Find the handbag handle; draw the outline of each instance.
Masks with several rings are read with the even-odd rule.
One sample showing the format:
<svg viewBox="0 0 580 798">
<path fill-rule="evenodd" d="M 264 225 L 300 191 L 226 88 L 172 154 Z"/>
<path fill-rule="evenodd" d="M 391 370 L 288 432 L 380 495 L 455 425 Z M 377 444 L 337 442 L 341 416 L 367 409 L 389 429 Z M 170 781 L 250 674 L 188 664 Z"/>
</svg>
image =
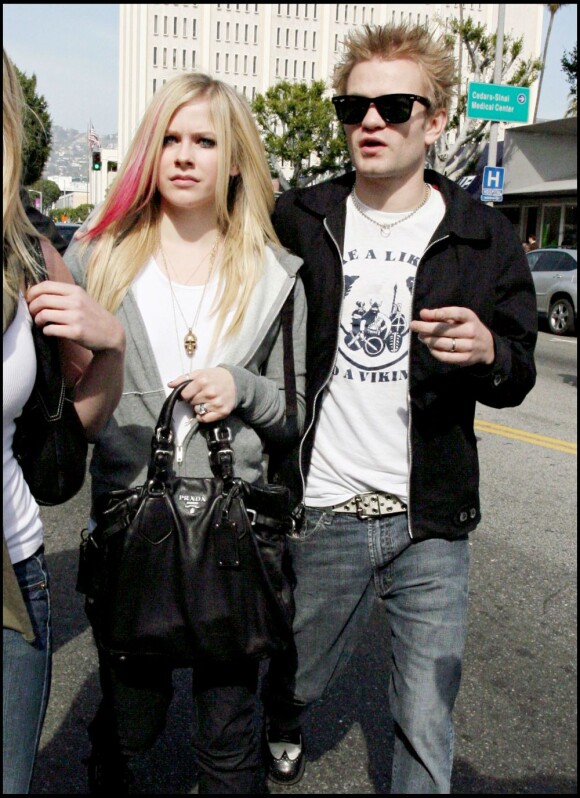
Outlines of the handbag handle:
<svg viewBox="0 0 580 798">
<path fill-rule="evenodd" d="M 148 475 L 148 489 L 150 493 L 162 492 L 170 470 L 174 455 L 173 433 L 171 426 L 174 408 L 184 388 L 192 380 L 186 380 L 175 387 L 171 393 L 165 400 L 160 412 L 151 444 L 152 449 Z M 232 447 L 231 432 L 223 420 L 207 427 L 206 440 L 208 447 L 210 464 L 214 473 L 226 482 L 234 478 L 234 455 Z"/>
</svg>

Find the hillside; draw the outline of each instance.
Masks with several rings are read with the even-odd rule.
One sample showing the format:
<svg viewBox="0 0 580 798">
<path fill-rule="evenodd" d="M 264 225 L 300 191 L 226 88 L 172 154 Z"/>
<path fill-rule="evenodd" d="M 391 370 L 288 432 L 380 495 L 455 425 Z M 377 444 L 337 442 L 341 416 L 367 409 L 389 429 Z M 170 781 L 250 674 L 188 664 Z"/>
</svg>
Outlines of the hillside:
<svg viewBox="0 0 580 798">
<path fill-rule="evenodd" d="M 54 125 L 52 129 L 53 137 L 51 153 L 42 176 L 54 175 L 70 176 L 74 179 L 87 180 L 89 167 L 89 150 L 87 138 L 87 132 L 82 132 L 72 129 L 67 129 Z M 117 144 L 117 133 L 107 135 L 100 135 L 102 148 L 115 148 Z"/>
</svg>

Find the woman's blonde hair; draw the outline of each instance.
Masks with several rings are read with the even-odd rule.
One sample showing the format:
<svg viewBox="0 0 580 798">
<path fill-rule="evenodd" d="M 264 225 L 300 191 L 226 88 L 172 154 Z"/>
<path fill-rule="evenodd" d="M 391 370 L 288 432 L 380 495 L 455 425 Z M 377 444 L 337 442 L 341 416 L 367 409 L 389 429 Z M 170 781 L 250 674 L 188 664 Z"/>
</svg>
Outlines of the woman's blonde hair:
<svg viewBox="0 0 580 798">
<path fill-rule="evenodd" d="M 215 127 L 218 153 L 218 173 L 216 191 L 217 224 L 225 243 L 220 272 L 220 295 L 218 300 L 217 329 L 221 328 L 227 313 L 232 309 L 233 317 L 226 334 L 231 335 L 239 328 L 253 289 L 262 274 L 266 242 L 280 245 L 270 220 L 274 202 L 273 186 L 263 144 L 247 101 L 228 85 L 202 73 L 187 73 L 168 81 L 150 102 L 114 183 L 88 230 L 84 242 L 92 242 L 87 274 L 87 291 L 113 313 L 117 310 L 135 276 L 159 245 L 160 197 L 156 187 L 165 134 L 171 119 L 177 110 L 194 100 L 203 98 L 209 101 L 211 118 Z M 240 172 L 234 177 L 229 176 L 234 167 Z"/>
<path fill-rule="evenodd" d="M 12 320 L 16 309 L 19 291 L 25 284 L 37 282 L 39 278 L 38 254 L 31 243 L 40 236 L 27 217 L 20 195 L 22 174 L 22 144 L 24 133 L 22 117 L 25 105 L 22 90 L 15 69 L 3 48 L 3 322 L 4 332 Z"/>
<path fill-rule="evenodd" d="M 338 94 L 345 94 L 348 79 L 352 70 L 356 64 L 374 59 L 391 61 L 397 59 L 410 59 L 418 65 L 426 83 L 428 96 L 432 103 L 432 112 L 442 109 L 448 112 L 455 86 L 456 63 L 451 46 L 447 44 L 443 36 L 437 38 L 423 26 L 394 25 L 376 26 L 365 25 L 350 32 L 345 38 L 343 54 L 336 66 L 333 75 L 333 87 Z"/>
</svg>

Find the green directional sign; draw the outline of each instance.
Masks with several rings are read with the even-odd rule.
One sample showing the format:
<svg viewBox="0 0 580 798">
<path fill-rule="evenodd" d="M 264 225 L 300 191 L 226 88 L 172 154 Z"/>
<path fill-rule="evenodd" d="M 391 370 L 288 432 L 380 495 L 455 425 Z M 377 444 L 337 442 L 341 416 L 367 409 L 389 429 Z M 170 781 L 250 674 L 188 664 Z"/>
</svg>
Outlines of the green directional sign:
<svg viewBox="0 0 580 798">
<path fill-rule="evenodd" d="M 467 117 L 486 120 L 512 122 L 527 122 L 529 117 L 530 99 L 530 88 L 495 84 L 479 83 L 471 82 L 468 88 L 468 94 Z"/>
</svg>

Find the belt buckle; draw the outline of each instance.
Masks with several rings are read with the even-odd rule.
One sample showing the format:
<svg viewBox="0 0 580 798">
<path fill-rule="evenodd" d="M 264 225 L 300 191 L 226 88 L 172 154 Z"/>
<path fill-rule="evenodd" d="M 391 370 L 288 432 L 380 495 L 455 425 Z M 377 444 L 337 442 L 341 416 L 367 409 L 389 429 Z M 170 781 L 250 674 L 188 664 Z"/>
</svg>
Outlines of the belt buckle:
<svg viewBox="0 0 580 798">
<path fill-rule="evenodd" d="M 362 520 L 373 516 L 372 508 L 370 508 L 371 512 L 365 511 L 363 504 L 364 497 L 365 495 L 369 497 L 369 502 L 372 502 L 372 497 L 377 498 L 377 511 L 379 510 L 377 494 L 358 494 L 354 496 L 355 505 L 356 507 L 357 517 Z M 378 511 L 376 514 L 380 514 Z"/>
</svg>

